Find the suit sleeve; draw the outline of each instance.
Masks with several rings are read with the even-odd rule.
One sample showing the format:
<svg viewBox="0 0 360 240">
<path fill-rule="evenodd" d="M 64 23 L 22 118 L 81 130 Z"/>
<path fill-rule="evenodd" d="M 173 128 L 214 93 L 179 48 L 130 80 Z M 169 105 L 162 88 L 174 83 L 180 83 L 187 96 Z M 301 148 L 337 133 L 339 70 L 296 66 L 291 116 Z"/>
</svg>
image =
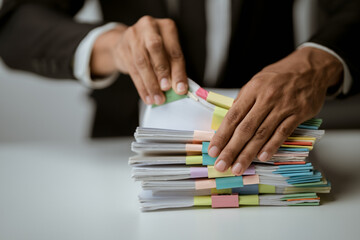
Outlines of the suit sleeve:
<svg viewBox="0 0 360 240">
<path fill-rule="evenodd" d="M 327 47 L 337 53 L 345 62 L 349 68 L 350 73 L 352 77 L 352 85 L 348 96 L 360 92 L 360 43 L 360 34 L 358 34 L 360 27 L 360 1 L 356 0 L 350 0 L 334 1 L 324 0 L 319 2 L 319 6 L 326 15 L 326 19 L 320 27 L 318 31 L 312 37 L 309 41 L 320 44 Z"/>
<path fill-rule="evenodd" d="M 13 1 L 5 0 L 0 11 L 0 56 L 7 65 L 12 68 L 31 72 L 51 78 L 74 79 L 73 70 L 73 62 L 74 54 L 78 45 L 87 33 L 100 25 L 94 24 L 90 24 L 78 23 L 73 20 L 73 17 L 83 4 L 83 1 L 67 1 L 63 0 L 47 1 Z"/>
</svg>

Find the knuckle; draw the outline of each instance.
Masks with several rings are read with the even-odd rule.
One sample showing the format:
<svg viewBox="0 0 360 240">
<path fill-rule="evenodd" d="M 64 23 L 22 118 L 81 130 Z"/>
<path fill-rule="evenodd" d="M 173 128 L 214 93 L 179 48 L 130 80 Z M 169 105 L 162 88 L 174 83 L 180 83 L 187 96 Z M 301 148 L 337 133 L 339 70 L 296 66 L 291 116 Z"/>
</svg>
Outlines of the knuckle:
<svg viewBox="0 0 360 240">
<path fill-rule="evenodd" d="M 150 16 L 148 15 L 146 15 L 144 16 L 139 19 L 139 23 L 145 24 L 152 23 L 154 19 Z"/>
<path fill-rule="evenodd" d="M 149 49 L 157 51 L 161 49 L 162 45 L 163 45 L 162 40 L 160 36 L 154 36 L 150 38 L 148 42 L 148 47 Z"/>
<path fill-rule="evenodd" d="M 287 126 L 282 125 L 278 128 L 277 132 L 280 136 L 285 138 L 289 136 L 291 133 L 291 128 Z"/>
<path fill-rule="evenodd" d="M 140 55 L 136 56 L 135 60 L 135 64 L 140 68 L 145 68 L 147 66 L 147 62 L 145 56 L 143 55 Z"/>
<path fill-rule="evenodd" d="M 154 68 L 154 70 L 158 73 L 164 73 L 168 72 L 168 67 L 164 64 L 158 64 L 160 65 L 156 65 Z"/>
<path fill-rule="evenodd" d="M 255 135 L 255 139 L 258 140 L 262 140 L 266 138 L 267 136 L 267 132 L 268 128 L 266 127 L 261 127 L 256 131 Z"/>
<path fill-rule="evenodd" d="M 169 54 L 172 59 L 175 60 L 182 60 L 183 58 L 183 54 L 181 50 L 176 48 L 171 50 L 170 50 Z"/>
<path fill-rule="evenodd" d="M 227 137 L 226 139 L 225 135 L 219 134 L 217 136 L 216 134 L 212 140 L 212 145 L 221 146 L 223 146 L 227 141 Z"/>
<path fill-rule="evenodd" d="M 239 114 L 239 112 L 237 111 L 228 111 L 226 115 L 226 118 L 229 123 L 233 124 L 238 122 L 240 117 Z"/>
<path fill-rule="evenodd" d="M 240 131 L 245 134 L 247 135 L 251 135 L 254 131 L 253 123 L 252 125 L 250 122 L 246 121 L 241 124 L 240 125 Z"/>
<path fill-rule="evenodd" d="M 168 26 L 169 27 L 175 27 L 175 24 L 174 20 L 173 20 L 169 18 L 164 18 L 166 19 L 162 19 L 164 25 Z"/>
</svg>

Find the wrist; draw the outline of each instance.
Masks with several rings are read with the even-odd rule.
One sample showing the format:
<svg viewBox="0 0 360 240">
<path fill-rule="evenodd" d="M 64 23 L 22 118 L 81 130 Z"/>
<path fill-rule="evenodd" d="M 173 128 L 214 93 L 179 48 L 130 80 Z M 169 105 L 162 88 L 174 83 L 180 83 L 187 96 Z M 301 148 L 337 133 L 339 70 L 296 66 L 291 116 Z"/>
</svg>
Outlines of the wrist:
<svg viewBox="0 0 360 240">
<path fill-rule="evenodd" d="M 102 34 L 97 38 L 93 46 L 91 55 L 90 64 L 91 74 L 97 76 L 103 76 L 110 75 L 116 72 L 117 70 L 114 60 L 113 56 L 113 52 L 117 43 L 121 37 L 123 32 L 126 30 L 127 26 L 125 25 L 119 24 L 117 27 Z"/>
</svg>

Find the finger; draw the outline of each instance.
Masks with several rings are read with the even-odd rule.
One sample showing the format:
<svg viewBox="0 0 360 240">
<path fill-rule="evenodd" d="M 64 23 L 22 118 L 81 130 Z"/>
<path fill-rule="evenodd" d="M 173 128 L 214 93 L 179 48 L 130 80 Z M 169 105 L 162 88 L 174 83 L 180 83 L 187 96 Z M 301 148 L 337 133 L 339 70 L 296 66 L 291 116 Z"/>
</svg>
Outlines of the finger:
<svg viewBox="0 0 360 240">
<path fill-rule="evenodd" d="M 140 47 L 143 45 L 139 41 L 135 41 L 130 44 L 130 45 L 133 57 L 133 61 L 137 70 L 137 71 L 141 77 L 142 81 L 150 95 L 150 97 L 154 99 L 155 104 L 159 105 L 165 102 L 165 98 L 161 90 L 155 74 L 151 65 L 149 57 L 145 47 Z"/>
<path fill-rule="evenodd" d="M 177 94 L 183 94 L 187 93 L 188 87 L 186 71 L 184 58 L 179 41 L 178 34 L 175 23 L 170 19 L 159 19 L 160 32 L 162 37 L 164 41 L 164 45 L 167 53 L 170 59 L 171 70 L 171 74 L 172 86 Z"/>
<path fill-rule="evenodd" d="M 156 25 L 152 28 L 146 28 L 144 34 L 145 41 L 145 45 L 149 54 L 152 66 L 159 83 L 160 83 L 160 87 L 162 91 L 166 91 L 171 88 L 170 79 L 170 66 L 165 48 L 163 42 L 162 38 L 159 33 L 158 27 Z"/>
<path fill-rule="evenodd" d="M 280 123 L 287 117 L 285 114 L 281 114 L 279 111 L 273 110 L 267 117 L 256 131 L 254 135 L 241 152 L 233 164 L 232 169 L 233 174 L 237 175 L 241 175 L 248 167 L 255 158 L 259 151 L 271 137 L 273 133 Z"/>
<path fill-rule="evenodd" d="M 154 101 L 148 92 L 139 73 L 138 73 L 136 68 L 134 66 L 130 67 L 129 65 L 128 70 L 129 68 L 129 73 L 138 92 L 140 97 L 145 103 L 149 105 L 154 104 Z"/>
<path fill-rule="evenodd" d="M 261 150 L 258 155 L 258 159 L 263 162 L 267 161 L 271 159 L 272 155 L 276 153 L 281 145 L 291 134 L 295 129 L 301 122 L 301 118 L 300 120 L 296 115 L 291 115 L 282 122 L 277 128 L 275 132 L 268 142 L 265 144 Z"/>
<path fill-rule="evenodd" d="M 230 139 L 234 132 L 236 128 L 253 106 L 255 102 L 255 98 L 248 94 L 244 94 L 244 101 L 239 101 L 230 108 L 222 122 L 219 128 L 211 140 L 209 146 L 208 150 L 208 154 L 212 157 L 217 157 L 226 145 Z"/>
<path fill-rule="evenodd" d="M 234 133 L 229 141 L 221 152 L 215 164 L 215 169 L 219 171 L 224 171 L 229 168 L 234 161 L 250 139 L 252 138 L 256 131 L 262 123 L 272 109 L 273 108 L 265 107 L 260 102 L 256 102 L 254 106 L 246 116 L 235 129 Z"/>
</svg>

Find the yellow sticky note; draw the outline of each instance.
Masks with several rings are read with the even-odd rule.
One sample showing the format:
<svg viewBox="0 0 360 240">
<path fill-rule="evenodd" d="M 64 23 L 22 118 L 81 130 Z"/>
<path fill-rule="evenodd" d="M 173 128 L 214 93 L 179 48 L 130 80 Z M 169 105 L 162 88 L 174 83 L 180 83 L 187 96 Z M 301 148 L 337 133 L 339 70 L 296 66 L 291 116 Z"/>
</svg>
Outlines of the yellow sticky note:
<svg viewBox="0 0 360 240">
<path fill-rule="evenodd" d="M 211 196 L 194 196 L 194 206 L 210 206 L 212 205 Z"/>
<path fill-rule="evenodd" d="M 275 188 L 275 186 L 262 184 L 259 184 L 259 193 L 276 193 Z"/>
<path fill-rule="evenodd" d="M 258 195 L 239 195 L 239 205 L 259 205 L 259 199 Z"/>
<path fill-rule="evenodd" d="M 231 188 L 227 189 L 220 189 L 212 188 L 211 190 L 211 194 L 232 194 L 232 190 Z"/>
<path fill-rule="evenodd" d="M 220 94 L 209 91 L 208 95 L 206 100 L 211 103 L 217 106 L 227 109 L 229 109 L 232 105 L 234 101 L 234 99 Z"/>
<path fill-rule="evenodd" d="M 231 168 L 228 169 L 224 172 L 220 172 L 215 169 L 214 166 L 210 166 L 209 164 L 208 169 L 208 178 L 210 178 L 225 177 L 236 176 L 231 172 Z"/>
<path fill-rule="evenodd" d="M 202 157 L 201 155 L 199 156 L 186 156 L 186 165 L 191 165 L 202 164 Z"/>
<path fill-rule="evenodd" d="M 211 128 L 214 130 L 217 130 L 219 127 L 224 118 L 228 111 L 229 110 L 219 107 L 215 107 L 215 109 L 213 113 L 212 120 Z"/>
</svg>

